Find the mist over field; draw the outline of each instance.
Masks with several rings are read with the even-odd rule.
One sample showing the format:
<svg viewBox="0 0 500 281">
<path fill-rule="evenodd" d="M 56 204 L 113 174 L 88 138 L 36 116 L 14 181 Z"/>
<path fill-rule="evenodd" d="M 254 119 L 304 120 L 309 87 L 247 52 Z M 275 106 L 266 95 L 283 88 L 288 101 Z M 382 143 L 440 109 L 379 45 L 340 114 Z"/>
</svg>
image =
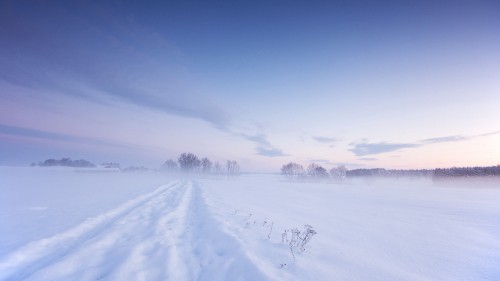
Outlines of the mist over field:
<svg viewBox="0 0 500 281">
<path fill-rule="evenodd" d="M 431 178 L 352 178 L 339 182 L 328 180 L 292 181 L 278 174 L 244 174 L 236 177 L 218 176 L 172 176 L 158 171 L 127 173 L 63 167 L 48 168 L 32 167 L 1 167 L 0 206 L 0 280 L 93 280 L 97 278 L 109 280 L 246 280 L 329 280 L 334 276 L 336 280 L 496 280 L 500 275 L 498 264 L 500 257 L 500 232 L 498 226 L 500 191 L 500 179 L 455 179 L 436 181 Z M 290 246 L 293 230 L 304 231 L 307 224 L 314 233 L 304 247 Z"/>
<path fill-rule="evenodd" d="M 500 1 L 464 1 L 333 1 L 168 1 L 112 1 L 2 0 L 0 4 L 0 281 L 35 280 L 145 280 L 149 281 L 320 280 L 474 280 L 499 281 L 500 277 Z"/>
</svg>

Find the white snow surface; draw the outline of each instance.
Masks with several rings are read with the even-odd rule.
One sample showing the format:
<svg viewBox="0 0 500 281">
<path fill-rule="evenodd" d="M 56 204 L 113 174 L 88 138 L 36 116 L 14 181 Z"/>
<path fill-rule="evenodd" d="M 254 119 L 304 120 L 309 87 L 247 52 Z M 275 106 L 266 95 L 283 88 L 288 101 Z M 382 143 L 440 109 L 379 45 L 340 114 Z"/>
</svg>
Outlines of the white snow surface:
<svg viewBox="0 0 500 281">
<path fill-rule="evenodd" d="M 500 280 L 500 186 L 498 181 L 434 182 L 430 179 L 400 180 L 347 181 L 342 183 L 320 182 L 289 182 L 277 175 L 245 175 L 235 178 L 170 178 L 158 173 L 111 173 L 77 172 L 73 169 L 25 168 L 0 167 L 0 280 Z M 317 232 L 305 246 L 304 252 L 293 247 L 293 257 L 287 242 L 282 241 L 284 231 L 294 228 L 302 229 L 307 223 Z"/>
</svg>

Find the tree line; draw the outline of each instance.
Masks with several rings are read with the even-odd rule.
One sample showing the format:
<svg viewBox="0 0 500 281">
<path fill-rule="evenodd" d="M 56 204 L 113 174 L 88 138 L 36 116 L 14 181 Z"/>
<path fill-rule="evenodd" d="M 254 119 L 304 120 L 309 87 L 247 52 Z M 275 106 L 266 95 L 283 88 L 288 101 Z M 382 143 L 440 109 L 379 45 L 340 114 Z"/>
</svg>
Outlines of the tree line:
<svg viewBox="0 0 500 281">
<path fill-rule="evenodd" d="M 84 168 L 96 167 L 96 165 L 88 161 L 83 159 L 75 160 L 71 160 L 71 158 L 63 158 L 61 159 L 48 159 L 44 161 L 41 161 L 37 163 L 32 163 L 31 166 L 50 167 L 56 166 L 77 167 L 86 167 Z"/>
<path fill-rule="evenodd" d="M 343 165 L 333 168 L 328 171 L 326 169 L 315 163 L 310 163 L 306 170 L 302 165 L 292 162 L 283 165 L 281 169 L 281 174 L 289 179 L 320 178 L 327 178 L 340 179 L 358 177 L 432 177 L 436 178 L 455 177 L 466 177 L 489 176 L 500 176 L 500 165 L 485 167 L 459 167 L 430 169 L 410 169 L 406 170 L 400 169 L 392 169 L 374 168 L 368 169 L 364 168 L 360 169 L 347 170 Z"/>
<path fill-rule="evenodd" d="M 316 163 L 310 163 L 306 169 L 301 165 L 297 163 L 291 162 L 287 164 L 282 166 L 281 170 L 281 174 L 285 176 L 286 178 L 291 179 L 319 178 L 332 178 L 340 180 L 345 178 L 347 174 L 347 168 L 343 165 L 333 168 L 328 171 L 324 168 Z"/>
<path fill-rule="evenodd" d="M 347 171 L 347 177 L 371 176 L 392 177 L 428 177 L 439 178 L 462 177 L 494 176 L 500 176 L 500 165 L 495 166 L 479 167 L 456 167 L 448 168 L 426 169 L 395 170 L 378 168 L 372 169 L 356 169 Z"/>
<path fill-rule="evenodd" d="M 433 175 L 434 170 L 430 169 L 410 169 L 406 170 L 400 169 L 392 169 L 374 168 L 372 169 L 355 169 L 347 171 L 347 177 L 367 177 L 371 176 L 386 177 L 428 177 Z"/>
<path fill-rule="evenodd" d="M 500 176 L 500 165 L 495 166 L 483 167 L 457 167 L 442 169 L 435 169 L 433 175 L 433 176 L 438 178 L 447 177 L 466 177 L 489 176 Z"/>
<path fill-rule="evenodd" d="M 170 173 L 174 173 L 181 172 L 191 174 L 202 174 L 206 175 L 213 174 L 219 175 L 226 174 L 231 176 L 238 175 L 240 171 L 240 165 L 235 161 L 227 160 L 224 166 L 219 161 L 212 162 L 209 158 L 205 157 L 200 159 L 199 157 L 192 153 L 185 152 L 180 155 L 177 160 L 169 159 L 162 165 L 161 170 Z"/>
</svg>

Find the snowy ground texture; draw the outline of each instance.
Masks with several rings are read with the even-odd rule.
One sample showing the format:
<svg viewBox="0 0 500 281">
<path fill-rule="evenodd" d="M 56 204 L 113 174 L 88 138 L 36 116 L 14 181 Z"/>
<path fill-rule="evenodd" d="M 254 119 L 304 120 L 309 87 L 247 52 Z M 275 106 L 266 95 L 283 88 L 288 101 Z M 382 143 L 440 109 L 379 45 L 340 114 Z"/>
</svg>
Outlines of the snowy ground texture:
<svg viewBox="0 0 500 281">
<path fill-rule="evenodd" d="M 500 280 L 500 185 L 496 182 L 451 182 L 434 183 L 430 180 L 365 181 L 338 183 L 306 183 L 288 182 L 276 175 L 244 175 L 236 179 L 215 178 L 195 179 L 176 179 L 156 174 L 138 174 L 75 172 L 71 169 L 15 168 L 2 167 L 0 174 L 0 280 Z M 283 231 L 295 228 L 302 230 L 307 223 L 317 232 L 302 251 L 294 247 L 295 262 L 287 242 L 283 242 Z"/>
</svg>

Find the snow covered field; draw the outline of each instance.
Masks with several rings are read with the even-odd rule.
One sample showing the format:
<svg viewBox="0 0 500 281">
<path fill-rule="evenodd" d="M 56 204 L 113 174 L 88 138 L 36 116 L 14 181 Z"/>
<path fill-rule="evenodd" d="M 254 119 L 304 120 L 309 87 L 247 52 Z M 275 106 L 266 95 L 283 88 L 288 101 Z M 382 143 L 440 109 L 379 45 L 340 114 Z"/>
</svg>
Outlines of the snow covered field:
<svg viewBox="0 0 500 281">
<path fill-rule="evenodd" d="M 16 168 L 0 167 L 0 280 L 302 280 L 500 280 L 500 184 L 477 182 L 434 183 L 430 180 L 401 180 L 349 181 L 342 184 L 287 182 L 277 175 L 243 175 L 236 179 L 216 178 L 195 179 L 171 178 L 157 174 L 77 173 L 72 169 Z M 287 242 L 282 243 L 284 231 L 294 228 L 301 230 L 307 223 L 317 232 L 302 251 L 294 247 L 295 262 Z"/>
</svg>

